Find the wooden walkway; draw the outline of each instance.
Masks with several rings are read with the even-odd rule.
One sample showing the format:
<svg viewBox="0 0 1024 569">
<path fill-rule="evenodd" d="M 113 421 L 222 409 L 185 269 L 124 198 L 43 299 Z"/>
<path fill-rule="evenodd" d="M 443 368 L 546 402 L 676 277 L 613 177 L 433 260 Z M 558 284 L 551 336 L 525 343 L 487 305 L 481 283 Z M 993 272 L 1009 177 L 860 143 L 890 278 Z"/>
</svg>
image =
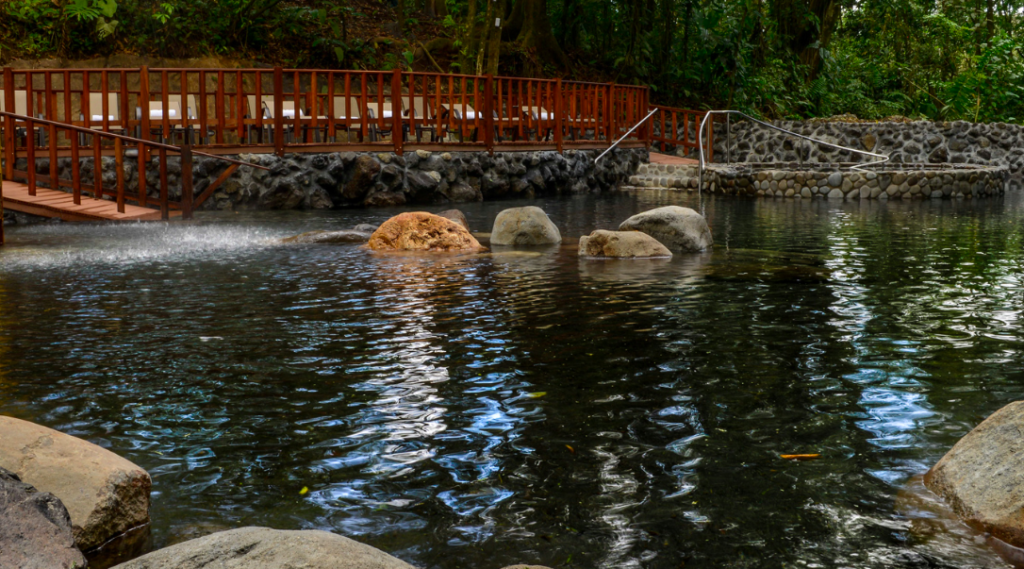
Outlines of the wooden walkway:
<svg viewBox="0 0 1024 569">
<path fill-rule="evenodd" d="M 74 204 L 72 193 L 42 188 L 37 188 L 35 197 L 28 194 L 28 185 L 16 182 L 2 181 L 3 208 L 10 210 L 44 217 L 57 218 L 66 221 L 159 221 L 162 213 L 158 210 L 125 204 L 125 213 L 118 213 L 116 202 L 89 197 L 82 195 L 80 204 Z M 178 211 L 170 211 L 171 218 L 182 214 Z"/>
<path fill-rule="evenodd" d="M 699 161 L 697 160 L 659 153 L 651 151 L 649 161 L 652 164 L 681 165 L 698 165 Z"/>
</svg>

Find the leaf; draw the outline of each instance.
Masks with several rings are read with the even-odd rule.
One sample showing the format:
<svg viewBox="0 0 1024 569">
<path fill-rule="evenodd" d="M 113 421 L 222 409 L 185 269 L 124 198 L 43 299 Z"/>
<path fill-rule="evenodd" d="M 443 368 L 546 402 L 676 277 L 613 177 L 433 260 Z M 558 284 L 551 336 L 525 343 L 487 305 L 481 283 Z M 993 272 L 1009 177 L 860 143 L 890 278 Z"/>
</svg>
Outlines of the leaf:
<svg viewBox="0 0 1024 569">
<path fill-rule="evenodd" d="M 784 454 L 779 457 L 786 460 L 803 461 L 816 460 L 822 456 L 819 454 Z"/>
<path fill-rule="evenodd" d="M 300 491 L 299 493 L 300 495 L 304 495 L 308 493 L 309 491 L 308 487 L 305 487 L 305 485 Z"/>
</svg>

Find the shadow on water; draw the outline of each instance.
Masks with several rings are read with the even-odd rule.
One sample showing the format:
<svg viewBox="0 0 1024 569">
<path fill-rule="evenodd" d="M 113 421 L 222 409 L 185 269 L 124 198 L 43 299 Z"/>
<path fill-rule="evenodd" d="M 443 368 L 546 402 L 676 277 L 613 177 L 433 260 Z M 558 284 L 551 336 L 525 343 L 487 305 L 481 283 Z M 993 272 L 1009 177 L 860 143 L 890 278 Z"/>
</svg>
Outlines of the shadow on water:
<svg viewBox="0 0 1024 569">
<path fill-rule="evenodd" d="M 1018 196 L 975 202 L 852 203 L 709 199 L 704 206 L 717 243 L 714 253 L 648 261 L 585 261 L 576 256 L 576 238 L 595 229 L 612 229 L 633 213 L 666 204 L 697 205 L 692 194 L 648 193 L 538 200 L 567 239 L 562 247 L 449 256 L 379 255 L 355 246 L 278 245 L 281 236 L 382 221 L 400 210 L 311 213 L 209 214 L 190 224 L 36 226 L 12 229 L 0 259 L 0 411 L 80 436 L 125 456 L 154 475 L 151 546 L 161 547 L 221 529 L 249 525 L 330 530 L 358 538 L 425 568 L 498 567 L 520 562 L 569 567 L 999 567 L 994 550 L 951 520 L 937 529 L 908 513 L 898 495 L 984 416 L 1024 394 L 1019 318 L 1024 302 L 1024 210 Z M 465 205 L 471 228 L 486 233 L 498 211 L 518 203 Z M 820 454 L 819 460 L 792 463 L 781 454 Z"/>
</svg>

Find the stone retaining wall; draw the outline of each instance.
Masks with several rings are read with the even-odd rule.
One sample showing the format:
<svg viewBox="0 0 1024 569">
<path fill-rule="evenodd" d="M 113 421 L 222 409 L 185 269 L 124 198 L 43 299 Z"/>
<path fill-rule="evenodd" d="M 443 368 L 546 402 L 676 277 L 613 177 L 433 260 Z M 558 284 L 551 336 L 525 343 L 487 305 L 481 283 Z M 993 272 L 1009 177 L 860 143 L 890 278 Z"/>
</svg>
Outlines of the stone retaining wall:
<svg viewBox="0 0 1024 569">
<path fill-rule="evenodd" d="M 595 166 L 594 160 L 600 151 L 567 150 L 563 155 L 553 151 L 496 153 L 492 156 L 485 152 L 434 153 L 419 150 L 399 156 L 393 153 L 353 153 L 266 155 L 241 155 L 234 158 L 269 167 L 270 171 L 241 167 L 203 204 L 202 209 L 315 209 L 479 201 L 506 198 L 532 198 L 539 195 L 597 192 L 614 189 L 626 180 L 648 156 L 647 149 L 616 149 Z M 193 168 L 193 187 L 197 197 L 228 167 L 227 163 L 210 158 L 196 157 Z M 180 199 L 180 160 L 168 157 L 168 181 L 171 201 Z M 136 160 L 129 158 L 124 164 L 126 192 L 131 195 L 138 193 L 138 169 Z M 158 199 L 159 164 L 155 158 L 147 169 L 147 186 L 149 198 Z M 116 164 L 111 157 L 103 159 L 103 179 L 106 187 L 116 186 Z M 92 180 L 92 159 L 82 159 L 82 180 Z M 59 159 L 60 177 L 71 179 L 70 159 Z M 39 159 L 36 163 L 37 173 L 48 174 L 49 160 Z M 27 162 L 22 158 L 17 166 L 23 170 Z"/>
<path fill-rule="evenodd" d="M 906 164 L 889 164 L 865 167 L 864 171 L 850 169 L 851 164 L 748 163 L 732 165 L 712 165 L 705 171 L 704 186 L 706 192 L 730 195 L 800 198 L 863 199 L 910 199 L 929 198 L 936 199 L 971 198 L 1004 194 L 1010 180 L 1009 168 L 1001 166 Z M 699 185 L 696 166 L 643 165 L 629 183 L 634 187 L 679 189 L 694 192 Z"/>
<path fill-rule="evenodd" d="M 1024 172 L 1024 126 L 1003 123 L 938 122 L 922 121 L 903 123 L 857 123 L 802 121 L 775 121 L 775 125 L 790 131 L 850 148 L 888 155 L 892 163 L 941 163 L 1007 166 L 1015 176 Z M 738 120 L 732 122 L 730 141 L 727 146 L 725 123 L 715 123 L 714 160 L 721 163 L 728 157 L 734 162 L 760 163 L 769 162 L 827 163 L 872 161 L 876 159 L 851 152 L 834 149 L 801 140 L 748 121 Z M 691 128 L 691 140 L 695 136 Z"/>
</svg>

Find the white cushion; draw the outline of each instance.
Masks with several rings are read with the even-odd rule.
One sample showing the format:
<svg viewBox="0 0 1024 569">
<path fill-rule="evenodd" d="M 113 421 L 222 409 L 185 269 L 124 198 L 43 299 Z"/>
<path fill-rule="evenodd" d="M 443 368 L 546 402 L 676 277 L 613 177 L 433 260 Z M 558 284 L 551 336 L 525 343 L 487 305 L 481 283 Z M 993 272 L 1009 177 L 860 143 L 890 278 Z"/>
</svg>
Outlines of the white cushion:
<svg viewBox="0 0 1024 569">
<path fill-rule="evenodd" d="M 103 121 L 104 119 L 103 115 L 91 115 L 91 120 L 94 121 Z M 116 117 L 112 115 L 111 115 L 107 117 L 110 121 L 116 121 Z"/>
<path fill-rule="evenodd" d="M 162 110 L 154 109 L 150 109 L 150 119 L 164 119 L 164 114 Z M 175 118 L 177 112 L 173 109 L 168 109 L 168 118 Z"/>
</svg>

